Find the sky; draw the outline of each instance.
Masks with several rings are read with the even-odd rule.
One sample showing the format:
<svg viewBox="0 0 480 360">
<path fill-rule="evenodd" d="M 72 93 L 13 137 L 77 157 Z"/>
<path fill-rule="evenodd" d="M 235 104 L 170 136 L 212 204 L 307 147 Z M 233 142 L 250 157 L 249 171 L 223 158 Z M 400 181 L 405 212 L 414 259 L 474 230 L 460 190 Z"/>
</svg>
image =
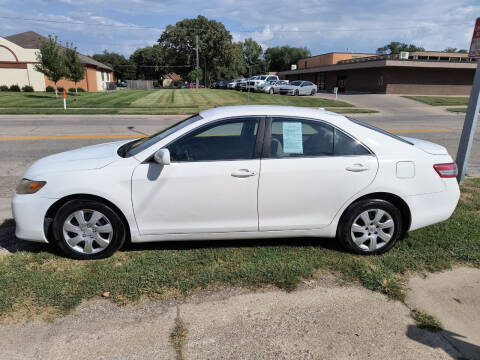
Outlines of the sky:
<svg viewBox="0 0 480 360">
<path fill-rule="evenodd" d="M 335 1 L 317 0 L 209 0 L 205 1 L 191 0 L 118 0 L 114 1 L 100 0 L 0 0 L 0 37 L 31 30 L 46 36 L 56 34 L 62 43 L 72 42 L 82 54 L 90 55 L 106 50 L 120 53 L 129 56 L 135 49 L 154 44 L 160 36 L 163 28 L 185 18 L 193 18 L 200 14 L 223 23 L 236 41 L 251 37 L 261 44 L 263 48 L 286 44 L 297 47 L 307 47 L 313 55 L 335 51 L 344 51 L 369 53 L 392 41 L 411 43 L 429 50 L 442 50 L 448 47 L 469 49 L 475 18 L 480 16 L 480 0 L 436 0 L 372 1 L 339 0 Z"/>
</svg>

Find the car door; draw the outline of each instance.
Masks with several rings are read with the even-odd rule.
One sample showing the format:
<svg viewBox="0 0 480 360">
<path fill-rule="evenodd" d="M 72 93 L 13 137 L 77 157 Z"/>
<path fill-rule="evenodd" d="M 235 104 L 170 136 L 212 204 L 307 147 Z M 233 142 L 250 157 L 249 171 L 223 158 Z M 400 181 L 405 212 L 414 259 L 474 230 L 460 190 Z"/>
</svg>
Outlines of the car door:
<svg viewBox="0 0 480 360">
<path fill-rule="evenodd" d="M 260 144 L 257 139 L 257 133 L 262 132 L 258 137 L 259 141 L 263 141 L 263 119 L 255 117 L 246 118 L 224 119 L 202 127 L 185 135 L 166 146 L 170 150 L 171 164 L 163 166 L 151 161 L 138 165 L 132 176 L 132 202 L 139 230 L 142 235 L 190 233 L 215 233 L 249 231 L 258 231 L 257 195 L 260 166 Z"/>
<path fill-rule="evenodd" d="M 259 184 L 258 206 L 260 231 L 311 229 L 321 228 L 328 225 L 345 202 L 372 182 L 376 174 L 378 165 L 376 157 L 364 146 L 347 134 L 327 123 L 314 120 L 291 118 L 274 118 L 268 120 L 265 131 L 266 135 L 261 163 L 261 174 Z"/>
</svg>

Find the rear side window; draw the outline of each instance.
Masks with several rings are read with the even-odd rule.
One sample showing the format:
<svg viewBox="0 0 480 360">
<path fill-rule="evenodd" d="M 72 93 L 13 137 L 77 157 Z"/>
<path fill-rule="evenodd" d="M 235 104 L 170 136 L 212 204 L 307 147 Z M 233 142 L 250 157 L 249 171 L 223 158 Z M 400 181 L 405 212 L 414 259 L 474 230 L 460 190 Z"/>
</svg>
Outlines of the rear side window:
<svg viewBox="0 0 480 360">
<path fill-rule="evenodd" d="M 325 156 L 338 156 L 369 155 L 370 153 L 361 143 L 333 127 L 325 123 L 317 121 L 297 119 L 275 118 L 272 121 L 270 145 L 270 158 L 302 157 Z"/>
</svg>

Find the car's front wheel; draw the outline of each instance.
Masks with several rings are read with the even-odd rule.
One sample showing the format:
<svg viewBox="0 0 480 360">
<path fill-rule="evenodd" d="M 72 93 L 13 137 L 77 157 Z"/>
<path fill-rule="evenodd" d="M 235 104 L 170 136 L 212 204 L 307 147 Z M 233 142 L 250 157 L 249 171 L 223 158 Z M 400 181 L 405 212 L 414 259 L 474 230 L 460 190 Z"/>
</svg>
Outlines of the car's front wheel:
<svg viewBox="0 0 480 360">
<path fill-rule="evenodd" d="M 269 94 L 272 95 L 274 94 L 274 91 L 272 87 L 269 91 Z"/>
<path fill-rule="evenodd" d="M 398 208 L 388 201 L 377 199 L 367 199 L 358 202 L 349 207 L 341 219 L 337 233 L 337 239 L 348 249 L 359 254 L 372 255 L 384 253 L 392 248 L 401 236 L 403 223 L 402 215 Z"/>
<path fill-rule="evenodd" d="M 294 96 L 295 94 L 295 96 L 299 96 L 299 90 L 295 90 Z"/>
<path fill-rule="evenodd" d="M 108 257 L 121 247 L 125 239 L 125 227 L 119 215 L 109 206 L 101 202 L 93 200 L 83 200 L 79 199 L 66 202 L 56 213 L 52 226 L 55 243 L 60 250 L 68 256 L 72 258 L 84 260 L 96 259 Z"/>
</svg>

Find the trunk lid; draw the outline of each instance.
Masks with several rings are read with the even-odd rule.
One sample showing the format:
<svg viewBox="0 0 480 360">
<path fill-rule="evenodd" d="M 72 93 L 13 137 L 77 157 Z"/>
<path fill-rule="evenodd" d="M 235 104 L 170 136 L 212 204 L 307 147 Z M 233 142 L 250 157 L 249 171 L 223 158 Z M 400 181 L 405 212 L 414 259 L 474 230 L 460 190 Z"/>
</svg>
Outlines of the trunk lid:
<svg viewBox="0 0 480 360">
<path fill-rule="evenodd" d="M 411 143 L 415 146 L 424 151 L 430 154 L 435 155 L 448 155 L 448 151 L 447 150 L 444 146 L 431 142 L 428 141 L 415 138 L 407 137 L 403 137 L 402 135 L 402 138 Z"/>
</svg>

